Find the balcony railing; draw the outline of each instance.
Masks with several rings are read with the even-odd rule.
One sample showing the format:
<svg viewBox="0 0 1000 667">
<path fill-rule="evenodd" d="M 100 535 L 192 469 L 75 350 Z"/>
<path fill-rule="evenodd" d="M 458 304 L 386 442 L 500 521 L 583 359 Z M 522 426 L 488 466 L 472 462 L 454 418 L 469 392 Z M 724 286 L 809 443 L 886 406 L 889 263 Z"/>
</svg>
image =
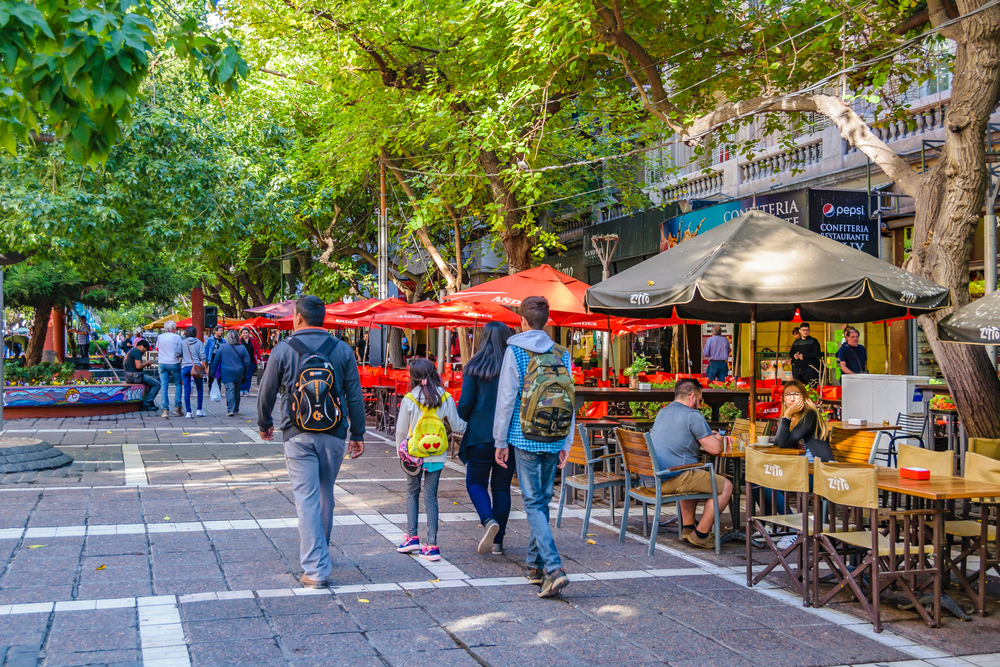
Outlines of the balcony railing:
<svg viewBox="0 0 1000 667">
<path fill-rule="evenodd" d="M 664 188 L 662 194 L 664 201 L 673 201 L 681 199 L 696 199 L 720 192 L 724 185 L 724 177 L 722 171 L 695 177 L 681 183 Z"/>
<path fill-rule="evenodd" d="M 912 126 L 904 120 L 895 120 L 876 124 L 872 129 L 873 134 L 887 144 L 905 139 L 914 137 L 943 128 L 945 115 L 948 109 L 948 105 L 937 105 L 913 111 L 910 116 L 914 122 Z M 858 152 L 857 148 L 849 144 L 844 140 L 844 150 L 846 154 L 854 154 Z"/>
<path fill-rule="evenodd" d="M 822 141 L 816 141 L 770 155 L 740 165 L 741 182 L 748 182 L 772 178 L 782 173 L 797 170 L 802 170 L 809 166 L 819 163 L 822 158 Z"/>
</svg>

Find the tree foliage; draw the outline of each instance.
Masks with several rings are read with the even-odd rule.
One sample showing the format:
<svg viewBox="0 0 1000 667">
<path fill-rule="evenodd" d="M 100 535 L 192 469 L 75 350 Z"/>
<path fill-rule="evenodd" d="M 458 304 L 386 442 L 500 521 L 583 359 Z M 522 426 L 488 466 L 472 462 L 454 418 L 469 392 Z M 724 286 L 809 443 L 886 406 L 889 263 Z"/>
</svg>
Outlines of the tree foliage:
<svg viewBox="0 0 1000 667">
<path fill-rule="evenodd" d="M 34 2 L 14 0 L 0 4 L 0 58 L 0 140 L 10 153 L 16 153 L 18 141 L 63 141 L 67 155 L 75 162 L 95 164 L 104 160 L 119 139 L 120 125 L 130 121 L 132 106 L 144 81 L 160 59 L 172 53 L 198 68 L 212 87 L 235 92 L 239 76 L 245 76 L 248 71 L 235 43 L 208 27 L 204 5 L 140 0 L 41 0 Z"/>
</svg>

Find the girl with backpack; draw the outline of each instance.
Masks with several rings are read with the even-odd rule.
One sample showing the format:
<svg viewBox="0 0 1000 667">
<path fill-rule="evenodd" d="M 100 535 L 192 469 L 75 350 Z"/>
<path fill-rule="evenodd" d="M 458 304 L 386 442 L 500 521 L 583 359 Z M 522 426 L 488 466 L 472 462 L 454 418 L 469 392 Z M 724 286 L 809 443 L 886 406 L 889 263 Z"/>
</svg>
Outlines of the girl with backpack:
<svg viewBox="0 0 1000 667">
<path fill-rule="evenodd" d="M 438 516 L 438 484 L 445 461 L 448 438 L 444 421 L 456 432 L 463 433 L 468 425 L 459 416 L 453 397 L 444 390 L 441 379 L 434 365 L 426 359 L 419 358 L 409 362 L 410 391 L 401 401 L 396 423 L 397 449 L 405 470 L 409 476 L 407 482 L 407 532 L 397 551 L 401 553 L 419 552 L 418 556 L 429 561 L 440 561 L 440 553 L 437 544 Z M 419 501 L 422 481 L 427 521 L 426 541 L 422 546 L 418 534 Z"/>
<path fill-rule="evenodd" d="M 463 370 L 462 390 L 458 408 L 459 416 L 469 422 L 469 427 L 464 434 L 458 456 L 466 466 L 466 480 L 467 490 L 480 518 L 484 533 L 478 545 L 478 553 L 499 555 L 503 553 L 503 541 L 511 506 L 511 483 L 516 467 L 509 463 L 505 469 L 496 463 L 493 429 L 500 373 L 508 339 L 513 333 L 506 324 L 496 321 L 485 324 L 479 349 Z"/>
</svg>

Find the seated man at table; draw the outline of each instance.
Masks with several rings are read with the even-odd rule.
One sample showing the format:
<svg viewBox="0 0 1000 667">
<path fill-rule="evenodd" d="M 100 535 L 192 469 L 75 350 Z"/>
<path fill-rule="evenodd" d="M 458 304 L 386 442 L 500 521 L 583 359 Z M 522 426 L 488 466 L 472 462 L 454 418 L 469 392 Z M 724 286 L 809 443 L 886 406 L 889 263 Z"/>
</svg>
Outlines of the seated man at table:
<svg viewBox="0 0 1000 667">
<path fill-rule="evenodd" d="M 702 399 L 701 383 L 693 379 L 680 379 L 675 386 L 675 400 L 660 410 L 650 432 L 650 438 L 659 470 L 685 465 L 698 463 L 699 450 L 703 449 L 714 456 L 723 451 L 723 439 L 713 432 L 705 418 L 698 409 Z M 695 525 L 696 500 L 681 501 L 681 537 L 692 545 L 708 549 L 714 548 L 714 538 L 710 533 L 714 520 L 714 504 L 706 501 L 701 520 Z M 678 471 L 661 476 L 664 494 L 712 493 L 712 472 L 704 469 Z M 731 481 L 720 475 L 715 475 L 719 506 L 724 507 L 728 502 L 733 489 Z"/>
</svg>

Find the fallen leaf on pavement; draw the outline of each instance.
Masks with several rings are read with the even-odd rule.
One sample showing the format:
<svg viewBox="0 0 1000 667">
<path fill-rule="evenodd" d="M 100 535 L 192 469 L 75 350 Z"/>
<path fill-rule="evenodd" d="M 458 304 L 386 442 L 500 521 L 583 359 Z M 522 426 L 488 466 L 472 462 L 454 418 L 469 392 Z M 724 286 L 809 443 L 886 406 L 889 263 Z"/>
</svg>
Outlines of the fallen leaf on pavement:
<svg viewBox="0 0 1000 667">
<path fill-rule="evenodd" d="M 96 570 L 103 570 L 107 567 L 105 566 L 107 565 L 103 564 L 96 568 Z"/>
<path fill-rule="evenodd" d="M 170 519 L 170 517 L 169 516 L 165 516 L 164 519 L 165 521 L 169 521 Z"/>
<path fill-rule="evenodd" d="M 592 545 L 596 544 L 596 541 L 594 540 L 587 540 L 586 543 Z"/>
<path fill-rule="evenodd" d="M 587 537 L 591 537 L 595 536 L 595 534 L 586 534 Z"/>
<path fill-rule="evenodd" d="M 440 578 L 436 578 L 438 579 L 430 580 L 428 581 L 431 583 L 436 583 L 440 582 Z"/>
<path fill-rule="evenodd" d="M 369 601 L 370 600 L 366 599 L 359 598 L 358 601 L 362 603 L 369 603 Z"/>
<path fill-rule="evenodd" d="M 47 546 L 49 545 L 32 545 L 27 548 L 31 549 L 35 549 L 42 548 Z"/>
</svg>

